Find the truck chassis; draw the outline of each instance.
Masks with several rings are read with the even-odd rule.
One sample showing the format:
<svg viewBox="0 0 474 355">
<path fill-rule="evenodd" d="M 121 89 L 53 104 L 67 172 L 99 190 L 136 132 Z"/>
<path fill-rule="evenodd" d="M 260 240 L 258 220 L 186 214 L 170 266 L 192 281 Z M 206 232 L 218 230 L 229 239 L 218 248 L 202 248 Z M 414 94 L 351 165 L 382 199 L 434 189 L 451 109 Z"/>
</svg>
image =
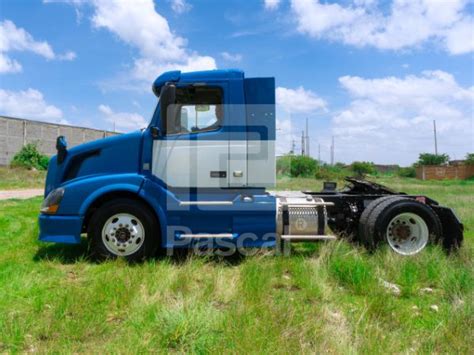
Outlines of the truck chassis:
<svg viewBox="0 0 474 355">
<path fill-rule="evenodd" d="M 333 204 L 327 206 L 327 224 L 335 233 L 364 245 L 370 250 L 374 250 L 379 241 L 373 241 L 364 228 L 369 227 L 373 233 L 375 220 L 372 215 L 377 212 L 376 207 L 384 208 L 383 203 L 388 204 L 396 202 L 403 202 L 410 200 L 419 205 L 423 205 L 432 210 L 439 221 L 441 228 L 441 235 L 437 236 L 436 241 L 442 245 L 447 251 L 455 250 L 461 246 L 463 239 L 463 226 L 452 209 L 441 205 L 436 201 L 426 196 L 420 195 L 409 195 L 405 193 L 394 191 L 382 185 L 362 179 L 349 177 L 345 179 L 349 184 L 341 191 L 335 191 L 335 183 L 326 183 L 322 192 L 305 191 L 304 193 L 315 198 L 320 198 Z"/>
</svg>

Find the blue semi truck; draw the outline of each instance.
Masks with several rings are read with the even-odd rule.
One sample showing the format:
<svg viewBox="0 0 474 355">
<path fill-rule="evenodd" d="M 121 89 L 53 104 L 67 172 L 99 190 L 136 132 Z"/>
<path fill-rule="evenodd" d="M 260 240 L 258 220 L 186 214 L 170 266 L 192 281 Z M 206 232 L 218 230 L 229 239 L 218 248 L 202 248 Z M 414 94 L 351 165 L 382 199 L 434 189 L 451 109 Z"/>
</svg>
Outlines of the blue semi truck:
<svg viewBox="0 0 474 355">
<path fill-rule="evenodd" d="M 163 73 L 153 82 L 152 90 L 159 99 L 148 127 L 140 131 L 99 140 L 68 149 L 64 137 L 57 138 L 57 155 L 51 159 L 47 174 L 44 199 L 39 220 L 41 242 L 81 243 L 81 235 L 86 234 L 93 254 L 100 257 L 124 257 L 132 261 L 155 255 L 158 249 L 191 248 L 195 247 L 218 248 L 278 247 L 292 242 L 321 240 L 348 237 L 372 250 L 385 243 L 395 252 L 404 255 L 414 255 L 431 243 L 440 243 L 447 251 L 460 247 L 463 237 L 463 226 L 452 210 L 425 196 L 408 195 L 365 180 L 348 178 L 344 190 L 336 190 L 336 183 L 325 183 L 323 191 L 288 192 L 276 193 L 270 191 L 275 184 L 275 78 L 246 78 L 240 70 L 215 70 L 186 73 L 175 71 Z"/>
</svg>

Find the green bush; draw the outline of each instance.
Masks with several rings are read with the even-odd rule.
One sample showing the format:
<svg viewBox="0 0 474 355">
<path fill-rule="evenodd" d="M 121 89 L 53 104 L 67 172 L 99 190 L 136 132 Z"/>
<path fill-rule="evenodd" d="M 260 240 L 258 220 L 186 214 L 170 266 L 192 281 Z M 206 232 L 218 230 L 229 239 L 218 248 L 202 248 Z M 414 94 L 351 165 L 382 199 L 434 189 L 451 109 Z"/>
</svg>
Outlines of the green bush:
<svg viewBox="0 0 474 355">
<path fill-rule="evenodd" d="M 377 174 L 377 170 L 372 162 L 356 162 L 358 161 L 351 163 L 351 170 L 358 176 L 362 176 L 370 174 L 371 175 L 375 175 Z"/>
<path fill-rule="evenodd" d="M 412 178 L 416 177 L 416 171 L 415 167 L 411 166 L 412 167 L 402 167 L 398 169 L 397 174 L 400 177 Z"/>
<path fill-rule="evenodd" d="M 291 160 L 291 168 L 290 172 L 292 177 L 314 177 L 318 164 L 316 160 L 310 157 L 306 156 L 294 156 Z"/>
<path fill-rule="evenodd" d="M 449 156 L 446 154 L 438 154 L 438 155 L 430 153 L 421 153 L 419 156 L 419 161 L 418 159 L 417 165 L 441 165 L 447 163 L 449 160 Z"/>
<path fill-rule="evenodd" d="M 29 143 L 22 148 L 12 159 L 11 166 L 16 167 L 23 167 L 31 169 L 33 168 L 39 170 L 47 170 L 49 159 L 48 157 L 44 155 L 39 152 L 36 143 Z"/>
<path fill-rule="evenodd" d="M 291 165 L 291 161 L 295 156 L 291 154 L 283 156 L 277 158 L 276 165 L 276 170 L 277 174 L 282 175 L 290 176 Z"/>
<path fill-rule="evenodd" d="M 314 177 L 318 165 L 317 161 L 310 157 L 306 156 L 299 156 L 289 154 L 278 158 L 277 163 L 277 173 L 281 175 L 286 175 L 292 177 Z"/>
<path fill-rule="evenodd" d="M 351 175 L 351 173 L 344 164 L 340 163 L 336 163 L 335 165 L 324 164 L 319 166 L 315 174 L 315 179 L 330 180 L 342 180 L 347 176 Z"/>
<path fill-rule="evenodd" d="M 466 156 L 466 164 L 470 165 L 474 165 L 474 153 L 468 153 Z"/>
</svg>

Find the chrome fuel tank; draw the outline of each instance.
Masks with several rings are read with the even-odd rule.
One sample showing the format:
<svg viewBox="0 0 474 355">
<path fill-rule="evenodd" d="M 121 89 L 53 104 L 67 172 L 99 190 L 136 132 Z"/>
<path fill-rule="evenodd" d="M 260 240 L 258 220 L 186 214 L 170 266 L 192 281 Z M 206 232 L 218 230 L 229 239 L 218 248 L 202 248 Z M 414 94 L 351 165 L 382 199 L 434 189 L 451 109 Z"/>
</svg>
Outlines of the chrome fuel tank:
<svg viewBox="0 0 474 355">
<path fill-rule="evenodd" d="M 327 217 L 326 206 L 333 204 L 329 203 L 320 198 L 315 198 L 300 192 L 279 192 L 275 194 L 277 201 L 277 233 L 280 237 L 285 236 L 325 236 L 327 227 Z"/>
</svg>

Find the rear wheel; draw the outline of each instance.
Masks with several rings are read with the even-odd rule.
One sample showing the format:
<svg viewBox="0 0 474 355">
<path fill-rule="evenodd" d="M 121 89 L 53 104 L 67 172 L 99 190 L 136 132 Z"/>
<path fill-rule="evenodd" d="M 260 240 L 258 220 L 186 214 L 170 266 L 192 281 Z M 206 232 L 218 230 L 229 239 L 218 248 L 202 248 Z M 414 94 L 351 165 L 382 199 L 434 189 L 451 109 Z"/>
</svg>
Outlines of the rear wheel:
<svg viewBox="0 0 474 355">
<path fill-rule="evenodd" d="M 384 200 L 374 208 L 370 212 L 363 228 L 359 230 L 361 239 L 367 248 L 372 250 L 382 243 L 387 243 L 394 252 L 403 255 L 413 255 L 418 253 L 424 249 L 429 243 L 438 243 L 442 236 L 442 228 L 440 220 L 434 211 L 427 205 L 409 198 L 399 197 Z"/>
<path fill-rule="evenodd" d="M 371 235 L 370 236 L 369 226 L 368 222 L 373 210 L 377 208 L 380 204 L 388 200 L 399 200 L 404 198 L 399 196 L 387 195 L 389 196 L 384 196 L 371 201 L 363 211 L 359 219 L 358 226 L 357 240 L 363 244 L 369 249 L 375 248 L 375 243 Z"/>
<path fill-rule="evenodd" d="M 88 231 L 88 236 L 90 240 L 92 254 L 99 258 L 109 258 L 124 257 L 131 261 L 137 261 L 154 255 L 159 244 L 159 228 L 155 217 L 148 207 L 137 201 L 130 199 L 117 199 L 106 203 L 99 208 L 90 219 Z"/>
<path fill-rule="evenodd" d="M 412 255 L 417 253 L 423 249 L 429 242 L 429 229 L 424 219 L 417 214 L 413 213 L 402 213 L 395 216 L 389 223 L 386 229 L 386 239 L 390 247 L 399 254 L 406 255 Z"/>
</svg>

